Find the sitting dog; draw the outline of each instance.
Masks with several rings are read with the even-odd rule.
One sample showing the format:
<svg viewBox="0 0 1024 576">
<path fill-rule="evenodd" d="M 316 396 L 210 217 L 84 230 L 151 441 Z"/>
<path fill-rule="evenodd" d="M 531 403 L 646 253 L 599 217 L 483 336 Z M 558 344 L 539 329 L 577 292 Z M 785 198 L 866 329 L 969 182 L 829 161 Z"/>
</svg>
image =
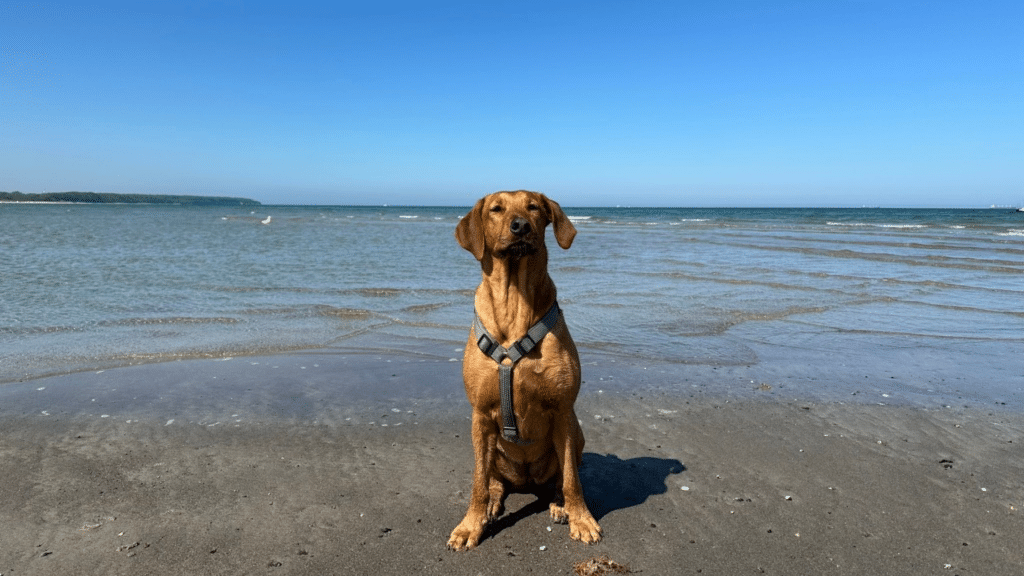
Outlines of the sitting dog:
<svg viewBox="0 0 1024 576">
<path fill-rule="evenodd" d="M 576 230 L 558 204 L 538 192 L 497 192 L 480 199 L 456 227 L 455 239 L 481 263 L 482 281 L 475 293 L 476 318 L 464 352 L 463 371 L 465 390 L 472 409 L 472 439 L 475 459 L 472 490 L 467 514 L 451 534 L 447 547 L 454 550 L 468 550 L 478 545 L 487 523 L 501 515 L 507 489 L 554 484 L 554 492 L 549 508 L 552 520 L 569 524 L 571 537 L 590 544 L 601 539 L 601 528 L 586 506 L 578 472 L 585 440 L 573 407 L 581 384 L 578 353 L 556 302 L 556 289 L 548 273 L 545 228 L 551 222 L 558 245 L 568 250 L 575 236 Z"/>
</svg>

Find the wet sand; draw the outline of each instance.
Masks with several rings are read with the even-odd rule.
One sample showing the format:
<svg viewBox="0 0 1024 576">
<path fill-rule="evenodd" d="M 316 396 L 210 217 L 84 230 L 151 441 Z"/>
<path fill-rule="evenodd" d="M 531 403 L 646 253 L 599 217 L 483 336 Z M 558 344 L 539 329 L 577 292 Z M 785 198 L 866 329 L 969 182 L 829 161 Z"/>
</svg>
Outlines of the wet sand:
<svg viewBox="0 0 1024 576">
<path fill-rule="evenodd" d="M 533 494 L 514 494 L 478 549 L 459 554 L 445 549 L 448 534 L 465 512 L 472 468 L 468 408 L 458 380 L 458 362 L 374 356 L 357 357 L 297 354 L 263 358 L 167 363 L 6 384 L 0 392 L 0 572 L 5 576 L 68 574 L 571 574 L 576 562 L 603 555 L 642 574 L 1024 574 L 1024 419 L 1020 414 L 981 407 L 929 408 L 797 399 L 767 392 L 738 398 L 588 382 L 576 406 L 587 440 L 581 474 L 589 506 L 604 529 L 604 541 L 590 546 L 570 541 L 567 526 L 552 524 Z"/>
</svg>

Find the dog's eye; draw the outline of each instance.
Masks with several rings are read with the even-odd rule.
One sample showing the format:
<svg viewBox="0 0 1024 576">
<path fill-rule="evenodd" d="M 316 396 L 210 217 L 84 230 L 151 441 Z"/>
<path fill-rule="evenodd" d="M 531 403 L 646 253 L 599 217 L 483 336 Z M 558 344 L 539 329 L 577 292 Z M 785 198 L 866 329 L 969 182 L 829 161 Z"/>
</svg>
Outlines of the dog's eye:
<svg viewBox="0 0 1024 576">
<path fill-rule="evenodd" d="M 536 204 L 531 203 L 531 204 L 528 205 L 528 210 L 533 211 L 537 211 L 541 208 Z"/>
<path fill-rule="evenodd" d="M 493 205 L 490 209 L 491 212 L 495 213 L 499 213 L 503 211 L 503 207 L 500 205 Z"/>
</svg>

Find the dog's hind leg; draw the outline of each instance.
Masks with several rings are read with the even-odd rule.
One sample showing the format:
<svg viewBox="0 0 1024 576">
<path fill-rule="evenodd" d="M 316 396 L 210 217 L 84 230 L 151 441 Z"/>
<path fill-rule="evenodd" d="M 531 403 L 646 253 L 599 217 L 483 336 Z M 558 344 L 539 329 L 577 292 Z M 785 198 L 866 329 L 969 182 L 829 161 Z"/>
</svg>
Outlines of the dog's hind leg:
<svg viewBox="0 0 1024 576">
<path fill-rule="evenodd" d="M 567 524 L 569 517 L 564 505 L 564 496 L 562 490 L 562 482 L 561 473 L 555 477 L 555 484 L 552 486 L 551 499 L 549 506 L 549 512 L 551 520 L 556 523 L 563 524 Z"/>
</svg>

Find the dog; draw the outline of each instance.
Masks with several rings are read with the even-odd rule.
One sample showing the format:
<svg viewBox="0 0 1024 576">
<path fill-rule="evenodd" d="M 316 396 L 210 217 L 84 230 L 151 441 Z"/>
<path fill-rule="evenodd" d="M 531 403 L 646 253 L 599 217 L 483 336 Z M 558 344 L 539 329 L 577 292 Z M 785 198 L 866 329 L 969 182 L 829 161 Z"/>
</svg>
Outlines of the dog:
<svg viewBox="0 0 1024 576">
<path fill-rule="evenodd" d="M 548 255 L 544 240 L 546 226 L 551 223 L 558 246 L 569 249 L 577 232 L 558 204 L 539 193 L 521 190 L 495 193 L 480 199 L 455 228 L 456 241 L 479 261 L 483 278 L 475 293 L 476 318 L 464 351 L 463 374 L 466 395 L 472 407 L 473 481 L 468 511 L 446 544 L 452 550 L 469 550 L 478 544 L 488 523 L 502 515 L 507 490 L 554 486 L 549 511 L 553 522 L 569 524 L 571 538 L 587 543 L 600 541 L 602 530 L 586 506 L 578 472 L 585 440 L 573 406 L 581 385 L 579 355 L 556 302 L 556 288 L 547 271 Z"/>
</svg>

